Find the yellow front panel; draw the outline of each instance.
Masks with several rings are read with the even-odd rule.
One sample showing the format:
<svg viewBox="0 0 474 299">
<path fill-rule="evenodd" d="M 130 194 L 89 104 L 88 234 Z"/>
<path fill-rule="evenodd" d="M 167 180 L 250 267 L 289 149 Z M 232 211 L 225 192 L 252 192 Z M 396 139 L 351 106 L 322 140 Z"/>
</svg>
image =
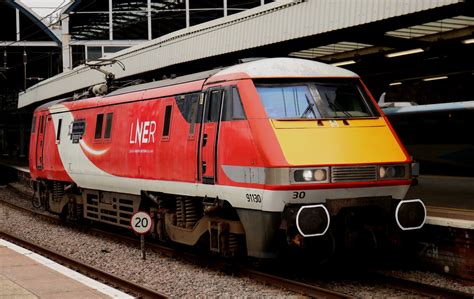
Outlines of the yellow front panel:
<svg viewBox="0 0 474 299">
<path fill-rule="evenodd" d="M 345 123 L 341 120 L 334 121 L 326 120 L 320 122 L 314 121 L 282 121 L 272 120 L 275 133 L 287 160 L 292 165 L 348 164 L 369 163 L 394 162 L 406 162 L 407 158 L 382 117 L 377 119 L 349 120 Z"/>
</svg>

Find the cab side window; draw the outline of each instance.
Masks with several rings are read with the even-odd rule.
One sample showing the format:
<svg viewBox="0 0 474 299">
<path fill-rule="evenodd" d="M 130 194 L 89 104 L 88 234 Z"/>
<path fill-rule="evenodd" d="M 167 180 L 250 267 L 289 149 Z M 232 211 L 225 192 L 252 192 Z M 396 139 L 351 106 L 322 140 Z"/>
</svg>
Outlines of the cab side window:
<svg viewBox="0 0 474 299">
<path fill-rule="evenodd" d="M 245 120 L 246 117 L 241 100 L 238 90 L 236 86 L 232 86 L 227 89 L 228 96 L 225 97 L 224 106 L 222 116 L 222 121 L 241 120 Z"/>
<path fill-rule="evenodd" d="M 191 93 L 189 94 L 181 95 L 174 97 L 177 104 L 177 107 L 183 117 L 189 124 L 189 136 L 193 136 L 195 132 L 195 124 L 200 122 L 200 118 L 199 114 L 200 110 L 199 108 L 199 104 L 201 93 Z"/>
<path fill-rule="evenodd" d="M 195 125 L 198 121 L 198 117 L 199 103 L 200 94 L 199 93 L 195 93 L 188 96 L 187 95 L 187 100 L 189 103 L 190 107 L 189 116 L 190 124 L 189 135 L 193 135 L 195 131 Z"/>
<path fill-rule="evenodd" d="M 245 120 L 246 116 L 243 108 L 240 96 L 238 90 L 236 86 L 233 86 L 232 89 L 232 119 L 235 120 Z"/>
<path fill-rule="evenodd" d="M 219 118 L 219 114 L 220 102 L 222 94 L 222 90 L 212 90 L 210 93 L 209 101 L 207 105 L 208 105 L 208 109 L 207 110 L 208 112 L 205 118 L 206 123 L 207 122 L 217 122 Z"/>
</svg>

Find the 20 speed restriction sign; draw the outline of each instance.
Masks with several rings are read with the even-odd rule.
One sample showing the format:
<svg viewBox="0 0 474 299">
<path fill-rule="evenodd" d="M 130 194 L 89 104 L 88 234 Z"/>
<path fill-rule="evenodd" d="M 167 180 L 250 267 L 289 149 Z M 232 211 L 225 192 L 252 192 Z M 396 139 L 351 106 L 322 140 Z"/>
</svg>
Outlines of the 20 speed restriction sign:
<svg viewBox="0 0 474 299">
<path fill-rule="evenodd" d="M 132 216 L 131 220 L 131 224 L 132 230 L 138 234 L 146 234 L 151 230 L 152 226 L 152 220 L 149 214 L 145 212 L 137 212 Z"/>
</svg>

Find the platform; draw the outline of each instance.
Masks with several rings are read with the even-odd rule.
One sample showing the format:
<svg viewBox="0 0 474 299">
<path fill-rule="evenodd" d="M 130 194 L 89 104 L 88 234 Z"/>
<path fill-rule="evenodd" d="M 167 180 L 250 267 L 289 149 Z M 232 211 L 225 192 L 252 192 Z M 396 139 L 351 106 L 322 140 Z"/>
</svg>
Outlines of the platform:
<svg viewBox="0 0 474 299">
<path fill-rule="evenodd" d="M 43 298 L 134 298 L 132 296 L 117 290 L 58 264 L 37 254 L 4 240 L 0 239 L 0 299 L 7 298 L 23 298 L 21 299 Z"/>
<path fill-rule="evenodd" d="M 445 176 L 421 175 L 418 179 L 418 185 L 411 186 L 406 197 L 408 199 L 415 198 L 419 198 L 424 202 L 427 207 L 427 219 L 426 224 L 453 227 L 467 229 L 474 229 L 474 177 L 459 177 Z"/>
<path fill-rule="evenodd" d="M 411 187 L 407 194 L 406 198 L 420 198 L 428 206 L 470 210 L 474 210 L 474 177 L 459 177 L 443 176 L 424 175 L 420 176 L 418 185 Z"/>
</svg>

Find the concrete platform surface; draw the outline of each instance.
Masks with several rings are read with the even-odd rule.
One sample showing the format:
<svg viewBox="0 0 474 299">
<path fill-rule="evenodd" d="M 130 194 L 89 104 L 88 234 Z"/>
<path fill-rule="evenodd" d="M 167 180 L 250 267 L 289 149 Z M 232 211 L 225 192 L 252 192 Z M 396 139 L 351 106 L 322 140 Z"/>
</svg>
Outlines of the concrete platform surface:
<svg viewBox="0 0 474 299">
<path fill-rule="evenodd" d="M 23 298 L 27 299 L 34 298 L 89 298 L 93 299 L 106 298 L 134 298 L 127 294 L 89 278 L 54 262 L 37 254 L 4 240 L 0 239 L 0 299 L 7 298 Z"/>
</svg>

